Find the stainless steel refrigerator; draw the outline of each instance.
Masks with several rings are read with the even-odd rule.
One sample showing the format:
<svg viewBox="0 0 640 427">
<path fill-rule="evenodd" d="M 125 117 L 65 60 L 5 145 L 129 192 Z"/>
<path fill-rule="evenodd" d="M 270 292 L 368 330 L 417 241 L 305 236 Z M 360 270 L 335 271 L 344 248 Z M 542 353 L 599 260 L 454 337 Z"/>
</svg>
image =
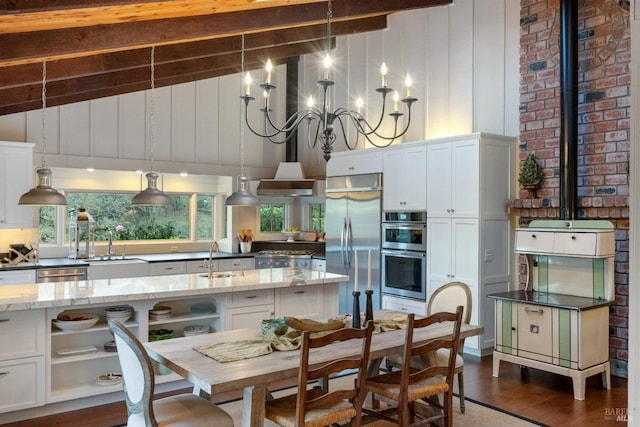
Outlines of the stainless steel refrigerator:
<svg viewBox="0 0 640 427">
<path fill-rule="evenodd" d="M 366 174 L 327 178 L 326 191 L 325 235 L 326 243 L 326 270 L 330 272 L 349 275 L 350 281 L 339 286 L 339 314 L 348 314 L 353 312 L 354 268 L 355 264 L 354 251 L 358 252 L 358 289 L 361 293 L 360 300 L 360 308 L 363 313 L 366 307 L 365 291 L 367 287 L 368 271 L 368 254 L 371 249 L 371 287 L 373 291 L 373 310 L 381 308 L 380 265 L 382 174 Z"/>
</svg>

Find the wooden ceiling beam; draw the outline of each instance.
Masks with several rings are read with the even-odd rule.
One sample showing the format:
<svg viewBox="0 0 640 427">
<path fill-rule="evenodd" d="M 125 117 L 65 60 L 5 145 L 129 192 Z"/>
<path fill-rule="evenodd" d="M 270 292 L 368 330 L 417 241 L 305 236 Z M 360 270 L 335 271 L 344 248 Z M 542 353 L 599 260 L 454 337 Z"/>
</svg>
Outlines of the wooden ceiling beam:
<svg viewBox="0 0 640 427">
<path fill-rule="evenodd" d="M 0 67 L 31 62 L 41 62 L 43 58 L 58 59 L 118 51 L 151 46 L 208 39 L 241 34 L 309 25 L 322 24 L 326 18 L 326 3 L 295 4 L 286 6 L 198 16 L 181 17 L 115 24 L 96 25 L 87 27 L 55 29 L 31 32 L 0 34 Z M 344 0 L 333 3 L 333 19 L 335 23 L 345 20 L 383 15 L 403 10 L 450 4 L 451 0 Z M 5 25 L 12 25 L 9 20 Z"/>
</svg>

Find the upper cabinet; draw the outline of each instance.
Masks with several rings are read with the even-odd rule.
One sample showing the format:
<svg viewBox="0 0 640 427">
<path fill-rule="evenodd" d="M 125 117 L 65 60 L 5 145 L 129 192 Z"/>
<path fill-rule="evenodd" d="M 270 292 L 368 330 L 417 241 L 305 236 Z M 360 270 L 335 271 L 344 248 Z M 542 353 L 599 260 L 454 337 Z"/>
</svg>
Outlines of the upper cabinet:
<svg viewBox="0 0 640 427">
<path fill-rule="evenodd" d="M 392 146 L 383 152 L 383 174 L 384 178 L 383 209 L 388 211 L 399 210 L 419 210 L 423 211 L 427 209 L 427 149 L 423 143 L 411 143 Z"/>
<path fill-rule="evenodd" d="M 336 152 L 332 153 L 331 158 L 326 166 L 326 176 L 338 176 L 353 175 L 373 173 L 379 173 L 383 171 L 382 162 L 382 151 L 377 149 L 359 150 Z"/>
<path fill-rule="evenodd" d="M 29 206 L 18 206 L 19 197 L 29 190 L 33 181 L 33 165 L 32 152 L 34 144 L 30 143 L 0 142 L 0 228 L 33 228 L 33 208 Z"/>
</svg>

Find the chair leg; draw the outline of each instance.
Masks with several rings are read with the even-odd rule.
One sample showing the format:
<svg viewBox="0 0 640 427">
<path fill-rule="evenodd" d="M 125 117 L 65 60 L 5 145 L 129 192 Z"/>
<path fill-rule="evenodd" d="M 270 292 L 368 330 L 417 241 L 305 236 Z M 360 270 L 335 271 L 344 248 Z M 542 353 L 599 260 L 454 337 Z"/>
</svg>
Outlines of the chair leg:
<svg viewBox="0 0 640 427">
<path fill-rule="evenodd" d="M 462 371 L 458 373 L 459 398 L 460 400 L 460 409 L 461 413 L 465 414 L 465 405 L 464 390 L 463 371 Z"/>
</svg>

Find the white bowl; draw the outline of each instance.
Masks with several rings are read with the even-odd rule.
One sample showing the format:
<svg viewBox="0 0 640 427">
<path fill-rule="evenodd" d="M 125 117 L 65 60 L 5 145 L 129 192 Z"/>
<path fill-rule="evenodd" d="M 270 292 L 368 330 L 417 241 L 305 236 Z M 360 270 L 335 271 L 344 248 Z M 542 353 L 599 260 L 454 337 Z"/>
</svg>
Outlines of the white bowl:
<svg viewBox="0 0 640 427">
<path fill-rule="evenodd" d="M 79 331 L 91 328 L 93 326 L 98 322 L 99 316 L 94 314 L 86 313 L 72 313 L 67 315 L 71 320 L 65 320 L 53 319 L 52 321 L 54 325 L 58 328 L 62 330 L 69 331 Z"/>
<path fill-rule="evenodd" d="M 283 230 L 282 234 L 286 236 L 288 241 L 290 242 L 295 240 L 295 239 L 299 234 L 299 232 L 284 232 Z"/>
<path fill-rule="evenodd" d="M 191 325 L 185 327 L 183 333 L 185 337 L 190 336 L 196 335 L 205 334 L 209 333 L 209 326 L 207 325 Z"/>
<path fill-rule="evenodd" d="M 124 322 L 128 320 L 131 316 L 133 312 L 132 307 L 128 306 L 120 306 L 116 307 L 110 307 L 105 309 L 105 313 L 107 320 L 118 320 Z"/>
</svg>

